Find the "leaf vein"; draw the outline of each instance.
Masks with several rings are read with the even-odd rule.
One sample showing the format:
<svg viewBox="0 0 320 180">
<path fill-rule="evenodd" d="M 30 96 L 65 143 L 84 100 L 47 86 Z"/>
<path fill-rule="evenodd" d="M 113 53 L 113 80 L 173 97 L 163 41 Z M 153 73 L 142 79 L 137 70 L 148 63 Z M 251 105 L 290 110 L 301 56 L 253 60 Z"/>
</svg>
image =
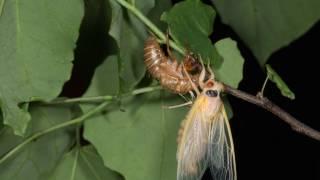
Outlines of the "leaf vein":
<svg viewBox="0 0 320 180">
<path fill-rule="evenodd" d="M 83 153 L 79 154 L 81 155 L 85 163 L 92 172 L 95 177 L 97 180 L 101 180 L 101 179 L 98 174 L 94 167 L 91 165 L 89 161 Z"/>
<path fill-rule="evenodd" d="M 80 148 L 79 150 L 77 147 L 76 151 L 75 158 L 72 169 L 71 174 L 70 180 L 71 178 L 71 180 L 75 180 L 75 176 L 78 159 L 79 155 Z"/>
</svg>

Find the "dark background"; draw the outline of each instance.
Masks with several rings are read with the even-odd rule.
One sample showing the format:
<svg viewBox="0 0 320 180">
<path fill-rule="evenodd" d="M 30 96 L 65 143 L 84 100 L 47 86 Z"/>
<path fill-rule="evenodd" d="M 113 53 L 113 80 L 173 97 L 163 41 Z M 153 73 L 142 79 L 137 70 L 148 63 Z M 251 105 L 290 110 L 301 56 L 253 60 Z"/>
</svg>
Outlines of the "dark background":
<svg viewBox="0 0 320 180">
<path fill-rule="evenodd" d="M 239 180 L 254 179 L 263 179 L 320 180 L 320 142 L 309 138 L 294 131 L 286 124 L 270 113 L 253 105 L 233 97 L 228 96 L 233 108 L 234 116 L 231 121 L 235 145 L 237 161 L 237 167 Z M 319 105 L 318 91 L 319 75 L 320 48 L 319 44 L 320 36 L 320 23 L 318 22 L 311 30 L 288 46 L 283 48 L 272 55 L 268 62 L 279 74 L 295 94 L 296 100 L 290 100 L 282 96 L 276 86 L 270 81 L 265 90 L 265 96 L 273 101 L 302 122 L 320 131 L 320 118 L 318 117 Z M 215 32 L 213 40 L 220 39 L 224 37 L 230 37 L 238 42 L 238 46 L 245 60 L 243 75 L 244 77 L 238 89 L 254 94 L 256 94 L 261 88 L 266 76 L 260 67 L 250 51 L 233 31 L 228 27 L 222 24 L 219 17 L 215 23 Z"/>
<path fill-rule="evenodd" d="M 236 153 L 238 177 L 239 180 L 255 179 L 287 179 L 320 180 L 320 143 L 294 131 L 286 124 L 270 113 L 253 105 L 233 97 L 228 97 L 233 108 L 234 116 L 231 120 L 231 124 L 234 138 Z M 269 82 L 265 91 L 265 95 L 270 99 L 304 123 L 320 131 L 318 87 L 320 67 L 317 65 L 320 60 L 320 50 L 319 46 L 320 40 L 320 23 L 317 23 L 311 30 L 288 46 L 283 48 L 272 55 L 268 62 L 280 75 L 296 95 L 296 99 L 292 101 L 282 96 L 279 91 L 272 82 Z M 91 1 L 85 1 L 87 6 L 86 13 L 80 32 L 80 37 L 78 41 L 78 46 L 75 52 L 75 58 L 72 78 L 65 86 L 61 96 L 76 97 L 81 95 L 87 88 L 96 66 L 100 64 L 107 54 L 112 53 L 106 50 L 113 46 L 114 42 L 107 34 L 106 29 L 110 25 L 105 15 L 111 12 L 106 11 L 105 1 L 101 1 L 99 5 L 94 6 L 87 3 Z M 249 93 L 255 94 L 260 90 L 265 79 L 266 75 L 259 65 L 250 51 L 233 31 L 227 26 L 222 24 L 219 17 L 215 21 L 215 31 L 212 40 L 213 42 L 226 37 L 230 37 L 238 42 L 238 46 L 245 60 L 243 75 L 244 77 L 238 88 Z M 210 179 L 208 172 L 203 179 Z M 95 10 L 89 13 L 88 8 Z"/>
</svg>

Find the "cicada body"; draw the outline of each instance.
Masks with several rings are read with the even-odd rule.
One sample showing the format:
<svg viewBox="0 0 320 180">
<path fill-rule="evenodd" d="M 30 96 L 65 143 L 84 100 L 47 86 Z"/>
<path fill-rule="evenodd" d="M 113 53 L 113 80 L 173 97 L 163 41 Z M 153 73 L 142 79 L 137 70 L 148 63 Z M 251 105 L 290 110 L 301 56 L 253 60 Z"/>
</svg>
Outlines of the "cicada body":
<svg viewBox="0 0 320 180">
<path fill-rule="evenodd" d="M 177 180 L 200 180 L 207 168 L 210 168 L 214 180 L 236 180 L 236 171 L 235 156 L 231 131 L 222 100 L 220 97 L 220 93 L 223 89 L 223 85 L 215 81 L 211 78 L 204 83 L 200 83 L 202 87 L 202 91 L 198 94 L 196 99 L 193 104 L 193 105 L 186 118 L 182 123 L 177 140 L 178 141 L 177 162 L 178 160 Z"/>
<path fill-rule="evenodd" d="M 160 81 L 160 84 L 165 88 L 175 93 L 184 94 L 190 91 L 193 89 L 191 84 L 187 77 L 187 76 L 183 70 L 183 65 L 190 76 L 192 81 L 196 84 L 198 83 L 199 75 L 201 71 L 201 65 L 197 59 L 193 57 L 192 53 L 187 53 L 184 58 L 183 62 L 179 64 L 177 60 L 172 56 L 171 56 L 169 52 L 167 57 L 160 46 L 155 37 L 151 36 L 146 40 L 144 50 L 144 61 L 148 71 L 152 77 Z"/>
<path fill-rule="evenodd" d="M 197 93 L 197 97 L 185 120 L 183 119 L 177 140 L 178 142 L 177 160 L 178 164 L 177 177 L 178 180 L 200 180 L 207 168 L 210 168 L 211 173 L 215 180 L 236 180 L 236 168 L 233 142 L 228 120 L 226 115 L 223 103 L 220 97 L 220 93 L 223 89 L 223 85 L 215 81 L 213 72 L 208 68 L 211 74 L 207 77 L 208 73 L 202 62 L 197 61 L 193 56 L 187 54 L 181 64 L 178 64 L 177 60 L 171 56 L 166 56 L 153 36 L 147 39 L 144 49 L 144 61 L 151 76 L 158 80 L 163 87 L 170 90 L 175 93 L 183 94 L 193 90 Z"/>
</svg>

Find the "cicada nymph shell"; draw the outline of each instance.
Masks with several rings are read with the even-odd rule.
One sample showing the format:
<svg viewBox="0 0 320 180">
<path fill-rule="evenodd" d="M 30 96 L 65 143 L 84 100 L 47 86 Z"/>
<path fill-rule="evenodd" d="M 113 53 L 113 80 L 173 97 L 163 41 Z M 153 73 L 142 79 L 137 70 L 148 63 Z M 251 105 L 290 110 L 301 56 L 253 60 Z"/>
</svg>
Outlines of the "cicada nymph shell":
<svg viewBox="0 0 320 180">
<path fill-rule="evenodd" d="M 160 46 L 155 37 L 151 36 L 145 41 L 144 52 L 144 61 L 148 71 L 152 77 L 160 81 L 161 86 L 175 93 L 184 94 L 193 90 L 192 86 L 186 74 L 183 70 L 183 65 L 186 69 L 187 73 L 189 73 L 192 82 L 198 85 L 198 81 L 201 69 L 202 68 L 200 63 L 191 53 L 187 53 L 184 58 L 180 65 L 177 60 L 172 56 L 170 51 L 168 47 L 168 56 L 164 53 Z"/>
</svg>

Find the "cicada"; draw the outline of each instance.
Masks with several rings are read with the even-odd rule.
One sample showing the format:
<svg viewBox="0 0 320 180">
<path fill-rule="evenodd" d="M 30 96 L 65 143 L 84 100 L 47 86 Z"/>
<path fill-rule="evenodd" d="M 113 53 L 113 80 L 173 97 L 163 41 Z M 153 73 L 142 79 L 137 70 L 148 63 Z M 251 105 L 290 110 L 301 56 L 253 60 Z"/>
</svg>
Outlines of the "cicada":
<svg viewBox="0 0 320 180">
<path fill-rule="evenodd" d="M 221 92 L 223 91 L 223 85 L 214 79 L 213 73 L 210 69 L 210 76 L 204 83 L 205 76 L 204 67 L 199 78 L 199 83 L 201 90 L 193 83 L 189 76 L 189 80 L 197 94 L 197 96 L 191 108 L 186 117 L 182 122 L 178 135 L 178 142 L 177 161 L 178 165 L 177 174 L 177 180 L 200 180 L 207 168 L 210 168 L 211 174 L 214 180 L 236 180 L 236 170 L 235 155 L 233 141 L 229 123 L 221 96 Z"/>
</svg>

